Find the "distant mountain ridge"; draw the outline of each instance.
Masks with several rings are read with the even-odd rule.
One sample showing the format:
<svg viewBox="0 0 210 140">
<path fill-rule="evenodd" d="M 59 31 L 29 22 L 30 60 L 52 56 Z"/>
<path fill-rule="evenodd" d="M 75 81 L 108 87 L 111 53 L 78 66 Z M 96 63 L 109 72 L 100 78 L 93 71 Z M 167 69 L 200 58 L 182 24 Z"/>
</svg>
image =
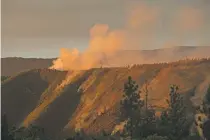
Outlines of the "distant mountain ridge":
<svg viewBox="0 0 210 140">
<path fill-rule="evenodd" d="M 53 57 L 52 59 L 36 58 L 29 58 L 13 57 L 10 57 L 6 58 L 1 58 L 1 75 L 4 76 L 11 76 L 16 74 L 20 72 L 32 69 L 41 68 L 46 68 L 52 65 Z"/>
<path fill-rule="evenodd" d="M 191 46 L 180 46 L 178 47 L 166 48 L 151 50 L 122 50 L 115 53 L 112 57 L 108 58 L 107 59 L 103 66 L 123 66 L 133 64 L 153 63 L 164 62 L 169 62 L 176 61 L 181 59 L 190 58 L 205 58 L 210 57 L 210 46 L 197 47 Z M 23 71 L 31 69 L 43 68 L 47 68 L 51 66 L 52 65 L 52 61 L 56 59 L 57 58 L 29 58 L 13 57 L 9 57 L 7 58 L 1 58 L 2 67 L 1 72 L 2 76 L 11 76 Z"/>
</svg>

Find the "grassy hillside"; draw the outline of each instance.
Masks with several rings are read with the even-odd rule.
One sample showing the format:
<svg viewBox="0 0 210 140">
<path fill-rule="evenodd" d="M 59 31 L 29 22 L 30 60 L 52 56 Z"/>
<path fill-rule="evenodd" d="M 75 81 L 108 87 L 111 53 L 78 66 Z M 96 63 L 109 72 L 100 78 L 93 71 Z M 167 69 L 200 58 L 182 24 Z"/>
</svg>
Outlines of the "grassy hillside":
<svg viewBox="0 0 210 140">
<path fill-rule="evenodd" d="M 170 84 L 176 84 L 180 86 L 180 91 L 185 98 L 185 102 L 191 114 L 194 111 L 192 106 L 200 103 L 210 82 L 210 59 L 202 59 L 200 60 L 184 60 L 170 63 L 135 65 L 131 67 L 108 68 L 94 69 L 86 71 L 80 71 L 62 72 L 50 70 L 32 70 L 10 78 L 2 83 L 2 108 L 8 115 L 8 120 L 12 120 L 10 122 L 18 124 L 22 122 L 23 125 L 27 126 L 32 123 L 38 124 L 45 128 L 47 134 L 50 134 L 52 137 L 64 135 L 69 135 L 71 130 L 74 129 L 84 128 L 85 132 L 90 133 L 94 133 L 104 129 L 111 132 L 118 123 L 118 117 L 119 103 L 122 97 L 124 83 L 127 79 L 128 76 L 132 76 L 143 92 L 146 80 L 148 83 L 149 97 L 149 103 L 154 106 L 158 111 L 167 106 L 165 100 L 168 96 Z M 142 99 L 145 95 L 142 91 Z M 30 89 L 26 93 L 26 88 Z"/>
<path fill-rule="evenodd" d="M 2 82 L 2 89 L 1 87 L 2 95 L 1 93 L 2 101 L 2 113 L 4 113 L 8 114 L 8 118 L 10 121 L 11 125 L 15 124 L 19 124 L 23 121 L 24 117 L 28 115 L 38 104 L 41 99 L 41 96 L 46 89 L 54 82 L 56 81 L 57 83 L 61 82 L 59 81 L 64 78 L 66 74 L 65 72 L 59 72 L 51 70 L 47 70 L 43 69 L 44 70 L 40 70 L 36 69 L 38 70 L 31 70 L 27 72 L 23 72 L 15 76 L 11 77 L 6 80 Z"/>
</svg>

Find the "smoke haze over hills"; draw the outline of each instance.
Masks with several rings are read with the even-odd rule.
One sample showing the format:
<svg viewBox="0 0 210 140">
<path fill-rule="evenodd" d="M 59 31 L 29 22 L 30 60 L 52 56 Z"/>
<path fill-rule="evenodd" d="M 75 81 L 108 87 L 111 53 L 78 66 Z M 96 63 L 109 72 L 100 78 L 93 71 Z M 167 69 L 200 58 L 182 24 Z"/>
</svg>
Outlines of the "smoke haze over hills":
<svg viewBox="0 0 210 140">
<path fill-rule="evenodd" d="M 133 6 L 130 10 L 124 26 L 122 28 L 115 30 L 110 29 L 108 24 L 96 24 L 90 29 L 89 33 L 90 37 L 89 44 L 85 51 L 81 53 L 79 51 L 77 48 L 71 49 L 73 50 L 63 49 L 61 50 L 59 58 L 53 62 L 55 64 L 50 68 L 67 70 L 74 69 L 89 69 L 97 66 L 99 62 L 104 61 L 104 59 L 108 59 L 112 58 L 111 61 L 115 60 L 114 62 L 117 67 L 118 63 L 122 62 L 122 58 L 117 55 L 112 55 L 120 50 L 125 49 L 141 49 L 146 46 L 148 50 L 151 46 L 155 46 L 154 39 L 156 38 L 157 30 L 160 25 L 161 20 L 160 17 L 162 13 L 161 9 L 155 5 L 150 5 L 140 2 Z M 172 33 L 182 37 L 186 36 L 190 38 L 192 33 L 198 32 L 202 27 L 205 21 L 203 12 L 193 7 L 182 6 L 171 19 L 171 29 Z M 171 42 L 172 40 L 173 44 L 165 44 L 161 47 L 172 47 L 177 44 L 181 44 L 188 40 L 177 40 L 175 37 L 171 40 L 166 40 L 166 42 Z M 159 55 L 158 58 L 151 58 L 159 61 L 167 61 L 170 59 L 166 57 L 159 58 L 161 57 Z M 145 58 L 141 58 L 140 53 L 137 60 L 143 62 Z M 169 57 L 174 55 L 175 51 L 167 54 Z M 196 57 L 197 54 L 192 54 L 191 52 L 190 57 Z M 130 55 L 129 59 L 133 60 L 132 55 Z M 155 61 L 150 61 L 151 59 L 148 61 L 150 63 Z M 98 55 L 92 55 L 96 53 Z M 119 61 L 115 61 L 118 59 Z M 129 62 L 129 64 L 133 62 Z M 115 57 L 118 56 L 119 58 Z"/>
<path fill-rule="evenodd" d="M 210 47 L 206 46 L 207 47 L 197 47 L 184 46 L 180 47 L 177 47 L 161 49 L 151 50 L 123 50 L 117 51 L 108 57 L 105 56 L 107 55 L 101 55 L 101 53 L 97 54 L 98 53 L 87 54 L 91 56 L 97 57 L 100 61 L 96 61 L 97 59 L 92 62 L 96 62 L 94 67 L 102 67 L 100 66 L 106 67 L 121 66 L 125 66 L 135 64 L 145 64 L 150 63 L 167 62 L 176 61 L 181 59 L 192 58 L 205 58 L 210 57 Z M 56 58 L 52 59 L 46 59 L 26 58 L 3 58 L 1 59 L 2 65 L 2 75 L 5 76 L 11 76 L 23 71 L 29 70 L 30 69 L 43 68 L 47 68 L 52 66 L 54 60 L 59 61 L 57 60 L 59 59 L 56 60 Z M 63 69 L 63 65 L 59 65 L 58 69 Z M 67 65 L 66 70 L 68 70 L 71 65 Z M 64 55 L 63 57 L 69 57 L 68 53 L 66 56 Z M 69 63 L 69 59 L 67 59 L 67 64 Z"/>
</svg>

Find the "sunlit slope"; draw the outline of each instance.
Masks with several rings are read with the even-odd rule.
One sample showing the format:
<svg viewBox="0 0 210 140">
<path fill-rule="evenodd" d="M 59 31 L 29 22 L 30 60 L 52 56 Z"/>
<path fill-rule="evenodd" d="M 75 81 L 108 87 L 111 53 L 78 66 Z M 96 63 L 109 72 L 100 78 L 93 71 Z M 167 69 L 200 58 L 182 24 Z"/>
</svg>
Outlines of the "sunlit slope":
<svg viewBox="0 0 210 140">
<path fill-rule="evenodd" d="M 115 124 L 116 114 L 115 110 L 112 109 L 116 107 L 116 110 L 123 93 L 123 87 L 124 83 L 129 75 L 133 77 L 136 82 L 141 86 L 147 78 L 148 80 L 153 79 L 153 78 L 158 72 L 161 69 L 162 65 L 158 65 L 154 67 L 157 69 L 151 69 L 149 64 L 148 66 L 131 68 L 121 68 L 103 69 L 99 69 L 95 70 L 93 74 L 90 76 L 88 80 L 84 82 L 80 87 L 84 89 L 84 93 L 82 97 L 81 97 L 83 102 L 81 102 L 72 119 L 66 127 L 66 128 L 71 127 L 72 127 L 74 124 L 76 128 L 89 128 L 93 125 L 97 125 L 95 121 L 98 119 L 96 118 L 102 116 L 105 118 L 104 121 L 100 121 L 101 125 L 101 126 L 105 126 L 110 129 Z M 88 87 L 88 83 L 92 83 L 92 85 Z M 100 131 L 100 128 L 94 128 L 98 131 Z M 106 113 L 110 113 L 109 114 L 104 117 Z"/>
<path fill-rule="evenodd" d="M 80 97 L 82 93 L 78 90 L 80 85 L 85 81 L 87 76 L 89 75 L 91 71 L 75 71 L 73 72 L 69 72 L 59 85 L 58 85 L 52 90 L 48 93 L 46 95 L 44 100 L 28 115 L 26 117 L 23 123 L 24 126 L 28 126 L 30 124 L 35 123 L 40 125 L 45 128 L 46 128 L 46 133 L 53 135 L 53 137 L 60 132 L 69 120 L 70 119 L 72 114 L 75 110 L 80 102 Z"/>
<path fill-rule="evenodd" d="M 66 74 L 66 72 L 60 72 L 53 70 L 48 70 L 46 69 L 40 70 L 36 69 L 38 70 L 32 70 L 18 74 L 15 76 L 9 78 L 2 83 L 1 95 L 2 107 L 2 113 L 6 113 L 7 114 L 10 125 L 20 124 L 29 113 L 37 106 L 42 94 L 51 84 L 56 82 L 59 83 L 61 79 L 63 79 Z"/>
<path fill-rule="evenodd" d="M 149 104 L 152 104 L 158 111 L 167 106 L 165 100 L 168 96 L 170 84 L 176 84 L 180 86 L 180 92 L 184 95 L 186 104 L 191 112 L 193 113 L 192 105 L 200 103 L 205 94 L 206 89 L 210 83 L 210 59 L 202 59 L 200 60 L 184 60 L 166 64 L 152 64 L 138 65 L 130 67 L 110 68 L 101 68 L 84 71 L 79 71 L 61 72 L 50 70 L 39 70 L 37 73 L 35 70 L 24 73 L 10 80 L 6 80 L 3 84 L 3 91 L 4 104 L 3 109 L 10 113 L 8 115 L 9 119 L 14 119 L 11 121 L 16 123 L 22 121 L 23 125 L 27 126 L 34 123 L 39 125 L 45 128 L 47 134 L 51 135 L 54 138 L 58 136 L 69 135 L 72 129 L 77 129 L 84 128 L 85 132 L 90 133 L 94 133 L 103 130 L 111 132 L 116 125 L 119 124 L 118 118 L 119 110 L 119 104 L 122 97 L 124 83 L 130 75 L 137 82 L 142 92 L 147 80 L 148 84 Z M 12 87 L 14 85 L 21 89 L 27 86 L 28 83 L 33 83 L 34 91 L 43 88 L 38 92 L 39 94 L 35 97 L 21 91 L 21 98 L 17 95 L 13 96 L 14 92 L 20 90 Z M 141 92 L 141 97 L 145 98 L 145 93 Z M 22 75 L 28 75 L 28 80 Z M 32 97 L 34 101 L 27 101 Z M 16 112 L 18 118 L 14 117 Z M 14 106 L 12 102 L 16 103 Z M 19 83 L 24 82 L 24 84 Z"/>
<path fill-rule="evenodd" d="M 198 91 L 199 85 L 203 83 L 204 82 L 208 82 L 206 83 L 210 84 L 209 78 L 210 72 L 210 63 L 207 61 L 198 61 L 193 63 L 182 61 L 182 63 L 178 63 L 170 64 L 162 69 L 150 83 L 149 86 L 149 91 L 150 95 L 149 96 L 149 100 L 154 104 L 158 106 L 164 105 L 164 99 L 168 94 L 169 86 L 173 84 L 175 84 L 179 86 L 180 90 L 180 92 L 185 93 L 189 93 L 193 98 L 194 94 L 205 95 L 202 93 L 196 93 Z M 207 88 L 208 85 L 207 85 L 203 87 L 203 89 Z M 159 101 L 157 103 L 156 99 L 157 100 Z M 194 91 L 195 93 L 190 93 L 193 92 Z M 204 89 L 203 92 L 205 91 Z"/>
<path fill-rule="evenodd" d="M 158 109 L 156 110 L 166 107 L 166 103 L 165 99 L 169 96 L 169 89 L 170 85 L 175 84 L 180 85 L 180 92 L 184 95 L 186 104 L 193 114 L 192 105 L 192 99 L 196 98 L 200 103 L 208 86 L 208 84 L 202 87 L 202 91 L 198 89 L 200 89 L 203 82 L 210 84 L 210 81 L 208 81 L 210 74 L 210 60 L 203 60 L 185 60 L 168 64 L 159 64 L 145 65 L 135 66 L 131 68 L 118 68 L 95 70 L 95 72 L 81 85 L 85 90 L 82 97 L 82 101 L 75 112 L 73 117 L 69 123 L 68 123 L 63 131 L 68 132 L 68 128 L 84 128 L 86 132 L 90 133 L 94 133 L 104 129 L 110 132 L 118 122 L 117 116 L 119 108 L 119 103 L 122 96 L 124 83 L 127 79 L 128 76 L 132 76 L 135 81 L 139 84 L 140 88 L 143 88 L 146 80 L 149 84 L 148 88 L 149 92 L 149 103 Z M 146 93 L 142 92 L 142 97 L 143 99 Z M 194 100 L 193 102 L 195 105 L 196 103 Z M 101 82 L 97 82 L 98 79 Z M 92 84 L 90 87 L 90 82 Z"/>
</svg>

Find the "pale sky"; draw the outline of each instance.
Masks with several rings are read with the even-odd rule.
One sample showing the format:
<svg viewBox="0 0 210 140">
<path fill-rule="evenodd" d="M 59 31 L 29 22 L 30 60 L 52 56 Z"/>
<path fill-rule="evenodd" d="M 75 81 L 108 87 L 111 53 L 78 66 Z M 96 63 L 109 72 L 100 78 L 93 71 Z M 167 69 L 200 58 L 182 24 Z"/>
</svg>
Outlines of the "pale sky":
<svg viewBox="0 0 210 140">
<path fill-rule="evenodd" d="M 59 48 L 72 48 L 76 47 L 80 50 L 84 50 L 88 45 L 89 35 L 89 31 L 92 26 L 96 24 L 108 24 L 111 29 L 122 29 L 126 23 L 128 12 L 131 6 L 138 2 L 143 2 L 149 6 L 159 8 L 160 14 L 156 23 L 158 25 L 153 33 L 153 45 L 149 46 L 141 46 L 141 49 L 150 49 L 159 48 L 171 41 L 180 40 L 179 45 L 210 45 L 210 0 L 1 0 L 2 2 L 2 57 L 14 56 L 29 57 L 55 57 L 59 55 Z M 171 30 L 175 27 L 172 24 L 174 15 L 178 13 L 182 7 L 189 7 L 201 13 L 202 23 L 196 21 L 196 26 L 199 26 L 197 30 L 192 32 L 184 37 L 176 34 L 172 34 Z M 195 19 L 200 20 L 200 17 Z M 194 14 L 188 15 L 193 16 Z"/>
</svg>

